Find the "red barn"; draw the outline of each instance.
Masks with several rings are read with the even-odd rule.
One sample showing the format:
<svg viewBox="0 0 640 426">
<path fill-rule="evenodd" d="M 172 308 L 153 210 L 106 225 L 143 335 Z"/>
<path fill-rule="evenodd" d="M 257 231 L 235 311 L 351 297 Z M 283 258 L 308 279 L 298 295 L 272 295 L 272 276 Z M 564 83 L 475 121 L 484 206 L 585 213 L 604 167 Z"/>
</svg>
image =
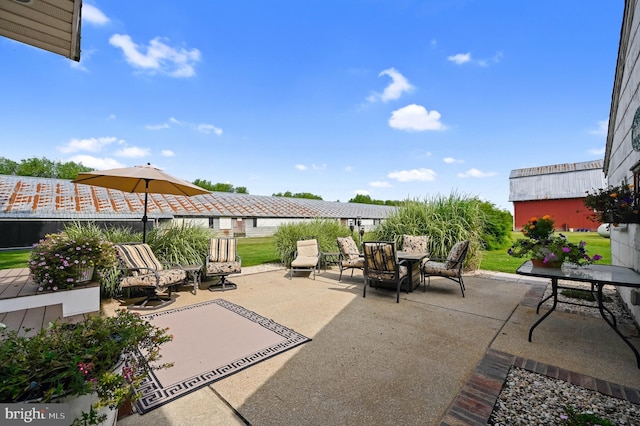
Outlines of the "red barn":
<svg viewBox="0 0 640 426">
<path fill-rule="evenodd" d="M 518 230 L 533 216 L 551 215 L 555 221 L 555 230 L 586 230 L 595 231 L 600 224 L 591 221 L 588 217 L 592 212 L 584 206 L 583 201 L 586 193 L 607 186 L 603 170 L 603 160 L 585 162 L 560 164 L 512 170 L 509 177 L 510 189 L 509 201 L 514 203 L 514 229 Z"/>
</svg>

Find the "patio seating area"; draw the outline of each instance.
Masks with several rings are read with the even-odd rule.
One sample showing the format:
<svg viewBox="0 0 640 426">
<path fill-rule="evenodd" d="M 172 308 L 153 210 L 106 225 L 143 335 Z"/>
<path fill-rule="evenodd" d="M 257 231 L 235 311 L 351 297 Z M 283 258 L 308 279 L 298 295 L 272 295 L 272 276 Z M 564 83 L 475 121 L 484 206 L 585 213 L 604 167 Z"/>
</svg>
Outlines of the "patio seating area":
<svg viewBox="0 0 640 426">
<path fill-rule="evenodd" d="M 547 280 L 510 274 L 482 272 L 465 276 L 466 298 L 461 298 L 458 288 L 442 277 L 434 277 L 426 291 L 400 292 L 401 304 L 393 303 L 397 290 L 378 288 L 363 298 L 363 277 L 360 271 L 339 281 L 340 273 L 338 266 L 319 273 L 314 280 L 306 276 L 290 281 L 288 270 L 275 264 L 244 268 L 234 280 L 239 284 L 236 291 L 220 293 L 202 291 L 194 294 L 190 282 L 172 292 L 175 302 L 165 309 L 173 309 L 215 299 L 222 298 L 310 337 L 312 341 L 225 378 L 142 415 L 133 414 L 118 421 L 121 425 L 190 424 L 224 425 L 337 424 L 418 424 L 423 425 L 486 424 L 511 366 L 516 366 L 640 404 L 640 373 L 633 354 L 620 338 L 598 317 L 558 310 L 537 328 L 532 342 L 526 341 L 530 326 L 540 317 L 535 311 L 547 288 Z M 101 309 L 109 314 L 130 304 L 130 299 L 102 301 Z M 640 347 L 637 328 L 627 325 L 624 331 L 636 347 Z M 8 287 L 18 285 L 14 274 L 4 273 Z"/>
<path fill-rule="evenodd" d="M 466 298 L 460 297 L 460 290 L 443 277 L 433 277 L 426 291 L 400 292 L 401 304 L 394 303 L 396 289 L 372 291 L 363 299 L 363 278 L 360 270 L 339 280 L 340 272 L 337 266 L 317 274 L 315 280 L 306 277 L 290 280 L 286 268 L 246 267 L 234 280 L 239 284 L 236 291 L 223 293 L 175 291 L 173 309 L 221 297 L 310 337 L 312 341 L 205 387 L 143 415 L 134 414 L 118 421 L 124 425 L 184 424 L 255 425 L 306 424 L 486 424 L 509 368 L 516 365 L 640 403 L 640 374 L 633 353 L 600 318 L 556 311 L 538 328 L 532 342 L 527 341 L 528 330 L 538 317 L 534 310 L 547 286 L 547 281 L 510 274 L 477 273 L 465 276 Z M 103 303 L 102 309 L 109 312 L 127 305 L 128 300 Z M 640 346 L 637 332 L 631 341 Z"/>
</svg>

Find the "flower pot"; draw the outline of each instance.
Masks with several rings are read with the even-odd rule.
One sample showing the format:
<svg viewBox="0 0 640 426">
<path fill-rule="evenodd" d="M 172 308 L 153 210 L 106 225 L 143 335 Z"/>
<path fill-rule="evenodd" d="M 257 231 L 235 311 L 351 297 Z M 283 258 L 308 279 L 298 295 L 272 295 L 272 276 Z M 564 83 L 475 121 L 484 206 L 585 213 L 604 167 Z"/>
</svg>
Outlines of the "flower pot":
<svg viewBox="0 0 640 426">
<path fill-rule="evenodd" d="M 604 223 L 612 223 L 616 224 L 621 223 L 640 223 L 640 214 L 636 213 L 632 211 L 611 211 L 603 214 L 602 217 Z"/>
<path fill-rule="evenodd" d="M 78 266 L 76 274 L 76 282 L 79 283 L 87 282 L 92 280 L 93 275 L 94 271 L 94 267 L 92 266 Z"/>
<path fill-rule="evenodd" d="M 561 268 L 562 264 L 562 262 L 557 262 L 559 261 L 553 262 L 546 262 L 546 264 L 543 260 L 537 259 L 531 259 L 532 264 L 536 267 L 553 268 Z"/>
</svg>

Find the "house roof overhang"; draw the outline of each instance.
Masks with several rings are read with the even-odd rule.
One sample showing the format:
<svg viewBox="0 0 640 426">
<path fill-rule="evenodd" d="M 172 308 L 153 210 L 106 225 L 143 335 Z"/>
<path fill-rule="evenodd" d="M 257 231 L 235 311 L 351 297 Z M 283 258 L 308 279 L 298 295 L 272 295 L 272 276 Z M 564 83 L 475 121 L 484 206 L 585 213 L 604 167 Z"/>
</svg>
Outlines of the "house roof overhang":
<svg viewBox="0 0 640 426">
<path fill-rule="evenodd" d="M 0 4 L 0 35 L 51 52 L 58 54 L 75 61 L 80 61 L 81 12 L 82 0 L 2 0 Z"/>
</svg>

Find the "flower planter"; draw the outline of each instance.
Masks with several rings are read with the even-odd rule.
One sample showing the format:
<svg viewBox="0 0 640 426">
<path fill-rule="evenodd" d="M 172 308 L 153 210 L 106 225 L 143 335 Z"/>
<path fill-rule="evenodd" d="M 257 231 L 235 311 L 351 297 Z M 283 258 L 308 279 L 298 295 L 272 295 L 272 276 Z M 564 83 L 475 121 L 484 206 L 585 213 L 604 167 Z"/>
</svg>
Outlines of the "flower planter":
<svg viewBox="0 0 640 426">
<path fill-rule="evenodd" d="M 632 211 L 626 211 L 622 212 L 607 212 L 602 214 L 602 218 L 604 223 L 612 223 L 616 224 L 621 223 L 640 223 L 640 214 L 636 213 Z"/>
<path fill-rule="evenodd" d="M 537 259 L 531 259 L 532 264 L 536 267 L 553 268 L 561 268 L 562 264 L 562 262 L 546 262 L 546 264 L 543 260 Z"/>
<path fill-rule="evenodd" d="M 91 281 L 93 276 L 94 270 L 94 266 L 79 266 L 76 273 L 76 282 L 78 283 L 82 283 Z"/>
</svg>

